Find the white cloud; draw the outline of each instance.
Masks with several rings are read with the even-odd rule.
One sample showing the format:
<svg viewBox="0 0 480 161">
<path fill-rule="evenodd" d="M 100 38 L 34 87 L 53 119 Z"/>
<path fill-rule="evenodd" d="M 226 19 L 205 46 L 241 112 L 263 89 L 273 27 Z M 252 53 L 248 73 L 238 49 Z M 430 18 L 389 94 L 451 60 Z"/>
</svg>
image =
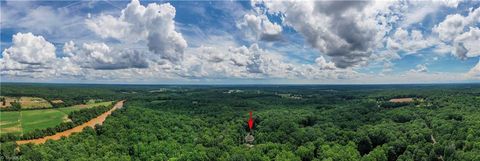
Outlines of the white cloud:
<svg viewBox="0 0 480 161">
<path fill-rule="evenodd" d="M 415 69 L 411 69 L 410 72 L 419 73 L 424 73 L 428 72 L 428 69 L 426 65 L 424 64 L 420 64 L 416 66 Z"/>
<path fill-rule="evenodd" d="M 454 40 L 457 36 L 461 34 L 465 31 L 465 27 L 473 25 L 480 22 L 480 9 L 474 9 L 476 10 L 470 12 L 467 16 L 463 16 L 459 14 L 455 14 L 449 15 L 445 18 L 445 20 L 441 22 L 433 28 L 433 31 L 438 34 L 440 39 L 444 41 L 450 41 Z"/>
<path fill-rule="evenodd" d="M 461 1 L 462 0 L 443 0 L 444 5 L 451 8 L 457 8 Z"/>
<path fill-rule="evenodd" d="M 175 31 L 175 21 L 172 19 L 175 17 L 176 11 L 174 7 L 168 3 L 162 4 L 151 3 L 146 6 L 141 5 L 138 0 L 132 0 L 125 9 L 122 10 L 120 17 L 116 17 L 109 15 L 102 15 L 86 20 L 87 27 L 99 35 L 104 38 L 114 38 L 126 44 L 133 43 L 146 43 L 149 50 L 159 56 L 160 58 L 168 60 L 175 63 L 182 60 L 184 51 L 187 46 L 187 43 L 180 32 Z"/>
<path fill-rule="evenodd" d="M 454 53 L 456 53 L 455 55 L 461 58 L 471 57 L 475 57 L 480 56 L 480 51 L 479 47 L 480 41 L 480 29 L 478 28 L 470 27 L 469 31 L 463 33 L 455 38 L 454 42 L 455 48 Z"/>
<path fill-rule="evenodd" d="M 473 68 L 469 70 L 466 74 L 467 77 L 472 78 L 480 79 L 480 59 L 479 61 Z"/>
<path fill-rule="evenodd" d="M 18 62 L 22 64 L 38 65 L 42 65 L 47 63 L 51 61 L 56 58 L 55 51 L 56 49 L 53 44 L 47 41 L 41 36 L 36 36 L 31 33 L 18 33 L 13 36 L 12 41 L 13 45 L 2 52 L 2 54 L 5 60 Z"/>
<path fill-rule="evenodd" d="M 480 29 L 475 25 L 480 23 L 480 9 L 476 9 L 469 12 L 468 16 L 463 16 L 459 14 L 448 15 L 445 20 L 441 22 L 433 28 L 433 32 L 437 33 L 439 38 L 444 42 L 439 49 L 440 51 L 444 51 L 448 48 L 450 48 L 451 53 L 455 56 L 461 59 L 465 59 L 468 57 L 475 57 L 480 55 L 480 51 L 477 46 L 480 44 Z"/>
<path fill-rule="evenodd" d="M 237 27 L 248 30 L 246 32 L 248 37 L 253 40 L 259 40 L 272 41 L 279 40 L 282 31 L 282 27 L 276 23 L 271 22 L 267 17 L 265 14 L 260 14 L 256 15 L 252 14 L 245 14 L 242 20 L 237 23 Z"/>
<path fill-rule="evenodd" d="M 83 23 L 84 17 L 74 10 L 72 10 L 76 5 L 80 5 L 84 2 L 75 2 L 75 4 L 71 6 L 65 6 L 61 7 L 57 6 L 53 7 L 47 4 L 39 3 L 36 1 L 2 1 L 0 19 L 0 24 L 3 29 L 14 29 L 14 32 L 30 32 L 36 35 L 41 35 L 50 41 L 55 43 L 73 39 L 77 41 L 83 41 L 86 39 L 91 39 L 94 35 L 87 29 Z"/>
<path fill-rule="evenodd" d="M 442 9 L 446 7 L 451 8 L 457 8 L 457 7 L 460 2 L 459 0 L 448 0 L 438 1 L 432 0 L 434 1 L 405 1 L 400 3 L 405 3 L 405 7 L 402 8 L 402 12 L 404 12 L 403 16 L 402 27 L 407 27 L 413 24 L 423 23 L 421 22 L 424 21 L 427 16 L 431 15 L 435 16 Z"/>
<path fill-rule="evenodd" d="M 124 69 L 127 68 L 147 68 L 149 64 L 148 65 L 146 54 L 136 50 L 116 50 L 103 43 L 84 43 L 82 46 L 78 47 L 71 41 L 64 44 L 64 51 L 70 55 L 70 60 L 74 63 L 78 65 L 83 68 L 90 68 L 102 70 Z"/>
<path fill-rule="evenodd" d="M 331 1 L 265 1 L 265 5 L 270 13 L 275 14 L 281 14 L 283 17 L 283 24 L 291 27 L 304 36 L 308 44 L 330 57 L 337 67 L 344 68 L 351 67 L 365 62 L 375 49 L 381 46 L 381 42 L 385 33 L 384 28 L 377 25 L 378 21 L 377 16 L 379 12 L 378 5 L 372 5 L 368 2 L 359 1 L 355 2 Z M 384 17 L 383 21 L 388 21 Z"/>
<path fill-rule="evenodd" d="M 319 57 L 315 59 L 316 64 L 321 68 L 319 69 L 326 69 L 331 70 L 336 69 L 335 64 L 332 62 L 327 62 L 325 58 L 322 56 Z"/>
<path fill-rule="evenodd" d="M 13 36 L 13 45 L 2 52 L 3 57 L 0 61 L 0 67 L 1 71 L 0 74 L 4 77 L 1 79 L 8 79 L 9 77 L 20 78 L 32 78 L 38 81 L 37 79 L 53 79 L 59 76 L 63 77 L 77 75 L 80 69 L 68 61 L 68 59 L 58 58 L 55 53 L 55 46 L 40 36 L 36 36 L 30 33 L 18 33 Z M 78 79 L 81 77 L 76 77 L 74 78 Z"/>
<path fill-rule="evenodd" d="M 236 23 L 237 27 L 248 32 L 251 41 L 238 40 L 235 34 L 229 34 L 224 30 L 215 31 L 213 35 L 197 26 L 185 29 L 198 34 L 184 33 L 189 42 L 189 48 L 183 36 L 176 28 L 192 24 L 180 24 L 175 22 L 176 9 L 168 3 L 141 5 L 138 0 L 134 0 L 120 12 L 93 14 L 85 14 L 86 21 L 80 20 L 65 9 L 55 9 L 43 6 L 38 7 L 30 6 L 32 12 L 18 13 L 8 10 L 2 5 L 0 25 L 43 33 L 49 36 L 17 33 L 24 36 L 3 52 L 3 57 L 0 61 L 2 79 L 11 77 L 22 78 L 47 79 L 51 78 L 81 80 L 153 81 L 166 80 L 182 81 L 199 80 L 228 80 L 232 79 L 255 80 L 259 79 L 272 80 L 300 80 L 321 83 L 384 82 L 393 81 L 407 82 L 415 79 L 420 82 L 440 80 L 444 81 L 464 79 L 457 74 L 429 72 L 426 64 L 421 64 L 410 70 L 400 74 L 393 73 L 394 60 L 401 59 L 400 51 L 411 53 L 433 46 L 442 53 L 450 52 L 463 59 L 480 55 L 479 45 L 480 30 L 476 25 L 479 21 L 480 10 L 472 10 L 467 16 L 453 15 L 448 17 L 434 28 L 435 37 L 430 36 L 427 29 L 418 30 L 412 25 L 421 22 L 430 14 L 435 14 L 442 4 L 438 3 L 424 11 L 426 5 L 411 6 L 410 2 L 387 2 L 299 1 L 253 2 L 255 11 L 235 11 L 235 18 L 243 18 Z M 65 32 L 62 21 L 70 22 L 69 35 L 78 35 L 74 28 L 83 28 L 96 36 L 83 36 L 79 38 L 61 38 L 74 41 L 61 41 L 50 39 L 51 35 L 58 35 Z M 303 36 L 307 45 L 301 44 L 304 40 L 299 39 L 291 40 L 288 50 L 282 49 L 283 41 L 272 43 L 266 41 L 279 39 L 284 29 L 293 29 Z M 383 68 L 379 74 L 366 74 L 356 72 L 363 68 L 372 69 L 372 66 Z M 55 47 L 41 36 L 54 43 L 65 42 L 62 52 L 55 56 Z M 480 69 L 478 64 L 466 74 L 478 77 Z M 281 24 L 274 23 L 267 16 L 267 10 L 269 16 L 280 16 Z M 455 7 L 459 4 L 447 2 L 446 6 Z M 40 17 L 52 17 L 51 21 Z M 47 25 L 35 27 L 43 23 Z M 17 18 L 19 23 L 13 23 Z M 457 30 L 458 25 L 463 30 Z M 76 25 L 75 21 L 83 24 Z M 63 31 L 58 33 L 57 28 Z"/>
<path fill-rule="evenodd" d="M 341 79 L 354 77 L 357 73 L 349 69 L 340 69 L 336 68 L 333 62 L 329 62 L 322 56 L 317 58 L 315 64 L 301 64 L 290 62 L 281 54 L 260 48 L 257 44 L 254 43 L 248 47 L 244 46 L 232 46 L 228 47 L 222 46 L 203 46 L 199 48 L 190 49 L 186 52 L 185 59 L 181 67 L 173 72 L 182 77 L 200 79 L 220 79 L 224 78 L 239 79 L 319 79 L 323 80 L 332 79 Z"/>
<path fill-rule="evenodd" d="M 431 39 L 424 38 L 423 34 L 419 31 L 417 30 L 413 30 L 409 33 L 408 31 L 401 28 L 397 28 L 396 31 L 392 37 L 387 38 L 387 42 L 386 45 L 387 49 L 389 49 L 395 51 L 404 51 L 410 53 L 414 53 L 421 49 L 423 49 L 432 46 L 436 43 L 435 40 Z"/>
</svg>

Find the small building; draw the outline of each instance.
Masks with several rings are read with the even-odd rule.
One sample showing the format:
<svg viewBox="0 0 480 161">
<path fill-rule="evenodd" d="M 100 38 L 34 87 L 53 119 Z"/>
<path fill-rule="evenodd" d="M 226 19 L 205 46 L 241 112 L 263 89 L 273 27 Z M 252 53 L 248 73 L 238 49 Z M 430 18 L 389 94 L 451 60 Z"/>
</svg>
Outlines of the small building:
<svg viewBox="0 0 480 161">
<path fill-rule="evenodd" d="M 254 138 L 253 134 L 252 136 L 251 133 L 247 133 L 249 134 L 245 137 L 245 142 L 248 144 L 253 144 Z"/>
</svg>

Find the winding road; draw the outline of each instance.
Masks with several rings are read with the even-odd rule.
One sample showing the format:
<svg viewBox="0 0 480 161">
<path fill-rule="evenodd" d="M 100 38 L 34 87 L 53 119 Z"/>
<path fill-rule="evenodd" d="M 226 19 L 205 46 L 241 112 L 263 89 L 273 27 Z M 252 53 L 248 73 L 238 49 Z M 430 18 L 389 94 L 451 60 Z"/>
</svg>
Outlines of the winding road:
<svg viewBox="0 0 480 161">
<path fill-rule="evenodd" d="M 19 145 L 31 143 L 38 144 L 42 144 L 46 142 L 48 140 L 58 140 L 62 138 L 63 137 L 67 137 L 73 134 L 74 133 L 82 132 L 84 128 L 88 126 L 93 128 L 97 124 L 102 125 L 106 118 L 114 111 L 123 107 L 124 100 L 117 102 L 112 109 L 111 109 L 106 112 L 87 122 L 62 132 L 59 132 L 53 135 L 35 139 L 25 140 L 20 140 L 15 142 Z"/>
</svg>

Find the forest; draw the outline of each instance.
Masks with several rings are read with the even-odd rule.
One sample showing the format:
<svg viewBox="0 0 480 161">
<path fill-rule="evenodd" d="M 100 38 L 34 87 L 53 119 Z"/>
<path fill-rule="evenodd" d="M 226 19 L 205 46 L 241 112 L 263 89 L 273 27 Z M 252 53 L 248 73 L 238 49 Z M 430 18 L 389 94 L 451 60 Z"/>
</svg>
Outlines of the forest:
<svg viewBox="0 0 480 161">
<path fill-rule="evenodd" d="M 38 145 L 31 144 L 17 145 L 14 141 L 22 138 L 9 138 L 1 140 L 0 158 L 5 160 L 209 160 L 254 161 L 260 160 L 317 161 L 349 161 L 353 160 L 370 161 L 421 160 L 436 161 L 463 160 L 480 160 L 480 84 L 387 85 L 198 85 L 96 85 L 1 83 L 1 96 L 21 96 L 40 97 L 48 100 L 61 99 L 68 105 L 80 103 L 90 99 L 117 100 L 126 100 L 124 107 L 113 112 L 101 126 L 86 129 L 82 132 L 68 137 Z M 104 111 L 106 107 L 91 111 L 79 111 L 72 113 L 71 119 L 76 123 L 80 123 Z M 245 141 L 245 137 L 250 131 L 255 138 L 250 147 Z M 247 124 L 250 110 L 253 114 L 254 125 L 251 131 Z M 408 98 L 409 102 L 396 102 L 390 100 Z"/>
</svg>

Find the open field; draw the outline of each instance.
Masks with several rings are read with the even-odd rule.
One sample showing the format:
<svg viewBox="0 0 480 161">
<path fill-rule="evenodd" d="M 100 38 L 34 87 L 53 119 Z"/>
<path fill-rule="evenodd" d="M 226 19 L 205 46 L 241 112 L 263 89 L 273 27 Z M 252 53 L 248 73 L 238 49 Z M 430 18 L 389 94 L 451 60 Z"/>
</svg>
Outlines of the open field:
<svg viewBox="0 0 480 161">
<path fill-rule="evenodd" d="M 93 103 L 82 105 L 77 105 L 63 108 L 31 110 L 19 111 L 8 111 L 0 112 L 0 128 L 1 134 L 8 133 L 13 133 L 17 134 L 30 132 L 36 129 L 43 129 L 51 127 L 54 127 L 60 123 L 68 121 L 68 114 L 74 111 L 77 111 L 84 108 L 90 108 L 102 105 L 106 106 L 111 104 L 113 102 L 110 101 L 106 102 Z"/>
<path fill-rule="evenodd" d="M 111 104 L 112 102 L 110 101 L 106 101 L 108 102 L 91 103 L 84 104 L 80 105 L 76 105 L 64 108 L 60 108 L 56 109 L 58 110 L 67 114 L 68 114 L 73 111 L 79 110 L 83 108 L 89 108 L 97 106 L 107 106 Z"/>
<path fill-rule="evenodd" d="M 66 114 L 55 109 L 46 109 L 44 110 L 33 110 L 21 111 L 21 121 L 23 133 L 26 133 L 34 130 L 35 129 L 42 129 L 50 127 L 53 127 L 59 124 L 65 120 L 63 119 L 67 116 Z"/>
<path fill-rule="evenodd" d="M 21 133 L 21 125 L 19 121 L 20 114 L 21 113 L 17 111 L 14 111 L 10 112 L 0 112 L 0 134 L 9 133 L 14 133 L 16 134 Z"/>
<path fill-rule="evenodd" d="M 53 106 L 46 100 L 42 98 L 36 97 L 21 97 L 20 100 L 20 102 L 22 109 L 40 108 L 48 108 Z"/>
<path fill-rule="evenodd" d="M 0 98 L 5 98 L 5 104 L 2 102 L 0 102 L 0 108 L 5 108 L 11 106 L 11 103 L 17 101 L 18 101 L 18 99 L 13 97 L 3 97 L 3 96 Z"/>
<path fill-rule="evenodd" d="M 389 102 L 399 103 L 408 102 L 412 102 L 415 100 L 412 98 L 397 98 L 393 99 L 390 99 Z"/>
</svg>

